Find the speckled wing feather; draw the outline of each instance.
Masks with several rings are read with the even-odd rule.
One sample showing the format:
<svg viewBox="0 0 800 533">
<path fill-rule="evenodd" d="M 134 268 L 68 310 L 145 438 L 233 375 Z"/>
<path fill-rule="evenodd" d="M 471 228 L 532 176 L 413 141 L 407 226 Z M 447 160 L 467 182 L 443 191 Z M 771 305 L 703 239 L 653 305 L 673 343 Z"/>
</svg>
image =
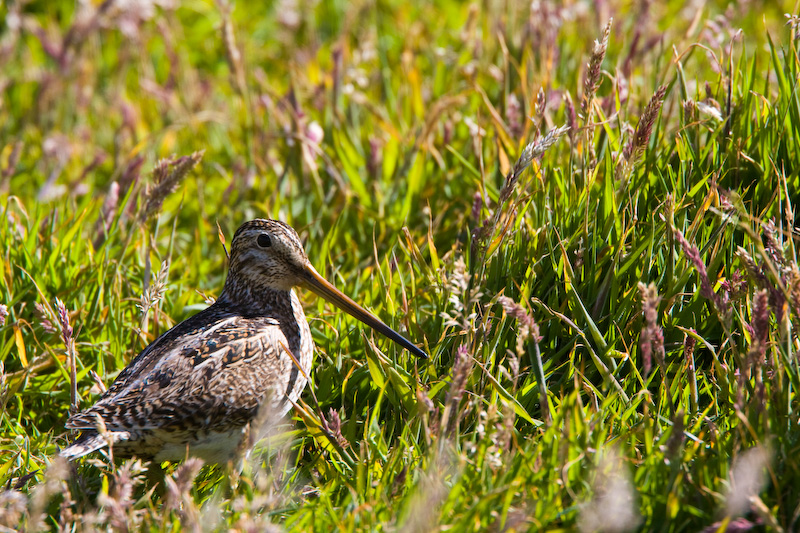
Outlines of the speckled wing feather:
<svg viewBox="0 0 800 533">
<path fill-rule="evenodd" d="M 181 442 L 189 436 L 225 432 L 245 425 L 256 416 L 259 408 L 269 395 L 273 412 L 284 414 L 305 383 L 305 377 L 293 361 L 297 358 L 286 353 L 286 349 L 297 350 L 298 331 L 283 331 L 290 326 L 267 316 L 244 316 L 224 306 L 216 304 L 168 331 L 136 357 L 94 406 L 71 417 L 67 423 L 67 428 L 87 430 L 88 436 L 80 440 L 91 440 L 99 415 L 109 432 L 128 432 L 123 441 L 152 440 Z M 123 442 L 122 449 L 132 446 L 134 442 Z"/>
</svg>

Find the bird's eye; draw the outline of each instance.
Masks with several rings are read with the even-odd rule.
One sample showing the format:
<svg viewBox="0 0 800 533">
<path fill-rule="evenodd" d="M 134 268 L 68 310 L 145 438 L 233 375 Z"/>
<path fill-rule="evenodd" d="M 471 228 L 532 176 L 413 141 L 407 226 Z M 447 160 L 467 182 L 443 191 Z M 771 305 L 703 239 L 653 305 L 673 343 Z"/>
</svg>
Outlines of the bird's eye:
<svg viewBox="0 0 800 533">
<path fill-rule="evenodd" d="M 261 247 L 263 248 L 267 248 L 271 246 L 271 240 L 270 236 L 264 233 L 263 233 L 258 236 L 257 240 L 257 244 Z"/>
</svg>

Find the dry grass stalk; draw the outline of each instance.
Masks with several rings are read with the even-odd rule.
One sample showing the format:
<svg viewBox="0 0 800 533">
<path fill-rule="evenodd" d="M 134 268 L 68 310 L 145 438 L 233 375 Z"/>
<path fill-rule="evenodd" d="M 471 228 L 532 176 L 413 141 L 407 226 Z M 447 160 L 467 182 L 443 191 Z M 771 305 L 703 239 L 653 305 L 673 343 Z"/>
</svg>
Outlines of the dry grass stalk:
<svg viewBox="0 0 800 533">
<path fill-rule="evenodd" d="M 583 96 L 581 107 L 581 114 L 584 120 L 584 125 L 588 127 L 591 117 L 591 109 L 593 100 L 600 83 L 601 73 L 601 66 L 606 54 L 610 35 L 610 31 L 613 23 L 612 17 L 605 26 L 600 40 L 595 40 L 591 57 L 587 67 L 586 77 L 584 81 Z"/>
<path fill-rule="evenodd" d="M 184 156 L 173 159 L 164 159 L 158 162 L 153 170 L 154 187 L 148 188 L 144 202 L 144 206 L 141 210 L 139 216 L 140 224 L 159 212 L 165 198 L 174 191 L 191 169 L 202 159 L 204 151 L 198 151 L 189 156 Z"/>
<path fill-rule="evenodd" d="M 655 357 L 656 361 L 660 368 L 665 369 L 665 354 L 663 330 L 658 324 L 658 307 L 661 299 L 657 292 L 656 286 L 651 283 L 647 285 L 639 281 L 638 287 L 641 294 L 642 304 L 642 312 L 644 319 L 644 326 L 641 332 L 639 344 L 643 362 L 643 372 L 646 377 L 649 373 L 652 366 L 652 358 Z"/>
<path fill-rule="evenodd" d="M 702 259 L 698 248 L 694 245 L 690 244 L 679 230 L 675 229 L 673 231 L 675 238 L 681 245 L 687 258 L 695 267 L 698 272 L 701 284 L 700 295 L 711 301 L 717 311 L 724 317 L 729 315 L 730 309 L 728 302 L 715 292 L 709 278 L 705 264 Z"/>
<path fill-rule="evenodd" d="M 323 428 L 327 433 L 340 447 L 344 448 L 349 446 L 349 442 L 343 435 L 341 431 L 341 420 L 336 410 L 332 408 L 330 408 L 328 417 L 321 417 L 322 424 Z"/>
<path fill-rule="evenodd" d="M 112 475 L 113 481 L 108 493 L 102 492 L 98 495 L 98 503 L 103 507 L 98 518 L 117 531 L 126 531 L 137 524 L 141 523 L 141 518 L 147 511 L 135 508 L 134 489 L 143 483 L 142 473 L 146 470 L 139 459 L 125 461 L 120 467 L 115 469 Z"/>
<path fill-rule="evenodd" d="M 636 129 L 631 138 L 622 151 L 618 160 L 616 169 L 618 179 L 627 177 L 637 163 L 645 149 L 649 143 L 652 132 L 665 98 L 667 86 L 662 84 L 655 92 L 644 109 Z"/>
<path fill-rule="evenodd" d="M 190 531 L 202 531 L 200 516 L 200 512 L 191 493 L 193 482 L 203 465 L 203 461 L 195 457 L 190 457 L 179 466 L 172 475 L 164 479 L 166 491 L 166 506 L 169 511 L 177 511 L 181 516 L 184 527 Z"/>
<path fill-rule="evenodd" d="M 58 320 L 66 352 L 70 377 L 70 405 L 69 409 L 70 415 L 74 415 L 78 410 L 77 380 L 76 373 L 76 354 L 73 328 L 70 323 L 69 314 L 64 304 L 60 299 L 56 298 L 55 303 L 58 315 Z"/>
<path fill-rule="evenodd" d="M 571 94 L 567 91 L 564 98 L 565 108 L 565 113 L 569 129 L 568 133 L 571 143 L 575 143 L 575 136 L 578 131 L 578 119 L 574 103 Z"/>
<path fill-rule="evenodd" d="M 547 104 L 547 100 L 545 90 L 540 86 L 537 96 L 535 107 L 535 114 L 532 118 L 537 131 L 541 131 L 545 121 L 545 112 Z"/>
<path fill-rule="evenodd" d="M 538 325 L 534 319 L 521 304 L 515 302 L 511 297 L 501 296 L 497 299 L 509 317 L 516 319 L 519 329 L 517 332 L 517 340 L 516 351 L 519 358 L 523 357 L 524 351 L 523 346 L 525 341 L 531 338 L 536 342 L 540 342 L 541 338 Z"/>
<path fill-rule="evenodd" d="M 771 313 L 770 304 L 770 294 L 768 289 L 762 289 L 755 294 L 752 303 L 751 322 L 744 325 L 750 336 L 750 346 L 748 350 L 746 360 L 748 368 L 746 370 L 749 375 L 755 375 L 757 387 L 761 385 L 759 370 L 765 362 L 765 356 L 768 345 L 770 320 Z"/>
<path fill-rule="evenodd" d="M 557 140 L 569 130 L 568 126 L 564 125 L 551 130 L 545 135 L 539 139 L 526 145 L 511 171 L 506 177 L 505 182 L 500 194 L 499 204 L 502 205 L 510 196 L 523 171 L 529 167 L 533 160 L 541 156 L 551 147 L 555 144 Z"/>
<path fill-rule="evenodd" d="M 467 380 L 471 372 L 473 364 L 472 357 L 469 353 L 466 345 L 462 344 L 457 350 L 452 372 L 452 379 L 445 403 L 445 410 L 443 414 L 442 427 L 447 428 L 448 434 L 452 435 L 456 430 L 460 417 L 459 406 L 465 392 Z"/>
<path fill-rule="evenodd" d="M 694 354 L 697 343 L 697 339 L 689 333 L 697 334 L 696 330 L 690 329 L 685 333 L 683 346 L 683 354 L 686 365 L 690 388 L 692 412 L 697 413 L 699 399 L 698 396 L 697 373 Z"/>
<path fill-rule="evenodd" d="M 142 312 L 142 319 L 141 328 L 144 329 L 145 327 L 149 310 L 156 306 L 163 297 L 166 291 L 167 279 L 170 265 L 169 261 L 165 260 L 161 264 L 158 272 L 152 284 L 147 287 L 143 293 L 137 306 Z"/>
<path fill-rule="evenodd" d="M 562 136 L 569 130 L 569 126 L 564 125 L 551 130 L 545 135 L 526 145 L 511 171 L 507 174 L 498 199 L 498 204 L 491 218 L 481 226 L 473 230 L 473 245 L 485 253 L 489 239 L 494 235 L 504 211 L 503 207 L 510 197 L 524 170 L 528 168 L 534 159 L 542 156 Z"/>
<path fill-rule="evenodd" d="M 581 103 L 581 115 L 585 129 L 585 143 L 584 152 L 587 162 L 587 168 L 592 169 L 596 164 L 596 156 L 594 142 L 594 128 L 592 124 L 593 106 L 594 99 L 601 82 L 601 67 L 606 54 L 613 20 L 611 17 L 605 26 L 600 40 L 595 40 L 591 57 L 587 67 L 586 75 L 584 80 L 583 95 Z"/>
<path fill-rule="evenodd" d="M 240 95 L 246 95 L 246 84 L 245 71 L 242 59 L 242 54 L 236 42 L 232 18 L 233 5 L 226 0 L 217 0 L 217 5 L 221 12 L 223 17 L 222 32 L 222 38 L 225 48 L 226 58 L 232 73 L 234 81 L 233 85 Z"/>
</svg>

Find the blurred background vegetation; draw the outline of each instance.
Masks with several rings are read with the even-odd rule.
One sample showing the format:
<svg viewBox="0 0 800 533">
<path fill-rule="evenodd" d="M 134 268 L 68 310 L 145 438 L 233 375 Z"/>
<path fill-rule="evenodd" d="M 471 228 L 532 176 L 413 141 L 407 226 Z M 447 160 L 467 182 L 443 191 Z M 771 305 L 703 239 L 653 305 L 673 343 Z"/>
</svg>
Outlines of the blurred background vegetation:
<svg viewBox="0 0 800 533">
<path fill-rule="evenodd" d="M 508 1 L 460 2 L 330 1 L 230 2 L 159 0 L 6 1 L 0 7 L 0 267 L 1 362 L 0 525 L 24 529 L 230 529 L 430 530 L 723 530 L 728 527 L 794 530 L 800 510 L 796 392 L 800 279 L 796 254 L 800 105 L 798 83 L 797 4 L 790 2 Z M 196 312 L 221 291 L 226 267 L 222 245 L 240 223 L 255 217 L 280 218 L 298 229 L 313 264 L 335 284 L 429 351 L 430 362 L 418 362 L 331 307 L 303 293 L 317 348 L 313 381 L 293 419 L 273 431 L 239 476 L 193 462 L 167 466 L 168 493 L 148 494 L 137 463 L 114 464 L 100 457 L 70 468 L 53 458 L 70 438 L 63 426 L 70 407 L 72 342 L 79 402 L 88 406 L 137 352 L 171 326 Z"/>
</svg>

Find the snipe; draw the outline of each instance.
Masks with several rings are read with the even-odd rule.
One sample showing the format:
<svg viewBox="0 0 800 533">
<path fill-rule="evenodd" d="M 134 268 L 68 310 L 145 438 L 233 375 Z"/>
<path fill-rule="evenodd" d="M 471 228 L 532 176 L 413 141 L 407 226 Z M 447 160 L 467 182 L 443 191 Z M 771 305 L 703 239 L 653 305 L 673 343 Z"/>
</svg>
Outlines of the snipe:
<svg viewBox="0 0 800 533">
<path fill-rule="evenodd" d="M 159 461 L 184 459 L 187 454 L 200 457 L 207 462 L 224 462 L 234 457 L 247 427 L 265 408 L 275 417 L 284 415 L 298 399 L 306 384 L 311 368 L 314 345 L 301 303 L 293 290 L 296 285 L 306 287 L 420 357 L 427 357 L 426 353 L 327 282 L 312 266 L 295 231 L 284 222 L 258 219 L 244 223 L 236 232 L 231 244 L 229 270 L 223 291 L 214 304 L 167 331 L 134 358 L 95 405 L 71 417 L 66 428 L 81 430 L 81 436 L 60 453 L 72 460 L 102 448 L 111 440 L 115 456 L 132 456 Z M 97 431 L 104 425 L 104 436 Z"/>
</svg>

